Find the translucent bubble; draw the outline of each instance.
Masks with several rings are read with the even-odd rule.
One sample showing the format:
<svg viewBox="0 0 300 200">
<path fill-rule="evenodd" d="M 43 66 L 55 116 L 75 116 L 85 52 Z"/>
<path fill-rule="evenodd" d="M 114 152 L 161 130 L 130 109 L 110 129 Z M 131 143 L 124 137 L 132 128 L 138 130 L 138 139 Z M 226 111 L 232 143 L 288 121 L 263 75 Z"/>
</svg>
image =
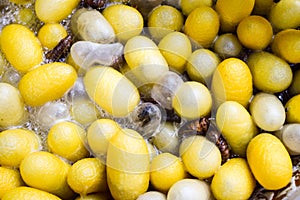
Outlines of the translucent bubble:
<svg viewBox="0 0 300 200">
<path fill-rule="evenodd" d="M 136 109 L 130 114 L 130 118 L 129 127 L 135 130 L 141 134 L 144 138 L 150 138 L 150 137 L 155 135 L 158 131 L 160 131 L 162 125 L 166 120 L 166 114 L 163 109 L 152 103 L 148 102 L 144 103 L 142 103 L 138 105 Z"/>
<path fill-rule="evenodd" d="M 36 121 L 38 125 L 41 130 L 46 130 L 50 128 L 59 121 L 70 120 L 70 112 L 68 107 L 65 103 L 61 102 L 48 102 L 42 106 L 37 110 L 36 119 Z"/>
<path fill-rule="evenodd" d="M 8 68 L 3 74 L 2 77 L 2 81 L 10 84 L 16 87 L 17 87 L 21 77 L 20 76 L 20 75 L 16 70 L 12 68 Z"/>
<path fill-rule="evenodd" d="M 78 78 L 72 88 L 66 93 L 65 98 L 68 103 L 72 104 L 75 99 L 89 98 L 88 97 L 88 96 L 85 89 L 82 77 L 78 77 Z"/>
<path fill-rule="evenodd" d="M 168 72 L 164 74 L 164 76 L 159 79 L 157 83 L 153 86 L 151 93 L 151 97 L 157 102 L 164 108 L 172 110 L 172 99 L 177 88 L 184 82 L 182 78 L 177 73 L 170 71 L 168 71 Z"/>
<path fill-rule="evenodd" d="M 92 66 L 97 65 L 99 65 L 112 66 L 117 58 L 121 57 L 123 53 L 123 46 L 121 43 L 105 44 L 94 43 L 89 41 L 78 41 L 72 45 L 70 52 L 73 59 L 76 64 L 85 70 Z"/>
<path fill-rule="evenodd" d="M 97 119 L 99 116 L 99 111 L 91 100 L 87 98 L 79 98 L 73 101 L 71 110 L 72 118 L 83 125 L 83 126 L 87 126 Z"/>
<path fill-rule="evenodd" d="M 148 151 L 150 155 L 150 161 L 151 161 L 159 154 L 159 150 L 151 143 L 147 140 L 145 140 L 148 148 Z"/>
<path fill-rule="evenodd" d="M 17 22 L 24 25 L 28 25 L 30 26 L 32 22 L 33 24 L 35 20 L 35 16 L 36 17 L 32 9 L 28 8 L 23 8 L 19 10 L 16 16 L 16 18 Z"/>
<path fill-rule="evenodd" d="M 156 148 L 162 152 L 167 152 L 171 153 L 175 155 L 178 155 L 180 142 L 179 138 L 176 133 L 177 132 L 176 128 L 172 123 L 168 122 L 166 122 L 161 131 L 157 133 L 154 137 L 153 142 Z"/>
</svg>

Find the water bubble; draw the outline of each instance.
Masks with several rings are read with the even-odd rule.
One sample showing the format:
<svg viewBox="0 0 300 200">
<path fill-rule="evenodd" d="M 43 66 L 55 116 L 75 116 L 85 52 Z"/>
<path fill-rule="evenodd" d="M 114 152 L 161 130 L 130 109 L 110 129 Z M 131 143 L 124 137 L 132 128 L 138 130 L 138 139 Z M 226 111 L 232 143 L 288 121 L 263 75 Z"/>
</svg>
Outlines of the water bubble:
<svg viewBox="0 0 300 200">
<path fill-rule="evenodd" d="M 88 98 L 88 96 L 85 89 L 82 77 L 78 77 L 72 88 L 66 93 L 65 97 L 66 101 L 70 104 L 72 104 L 75 99 L 84 98 Z"/>
<path fill-rule="evenodd" d="M 86 98 L 78 98 L 73 100 L 71 111 L 72 118 L 84 126 L 87 126 L 97 119 L 99 116 L 99 112 L 95 105 L 90 99 Z"/>
<path fill-rule="evenodd" d="M 96 43 L 87 41 L 78 41 L 72 45 L 70 52 L 73 59 L 76 64 L 85 70 L 92 66 L 97 65 L 112 66 L 117 58 L 122 56 L 123 52 L 123 46 L 121 43 L 103 44 Z"/>
<path fill-rule="evenodd" d="M 39 128 L 43 130 L 47 130 L 51 128 L 54 124 L 60 121 L 66 120 L 70 120 L 70 112 L 68 107 L 65 103 L 61 102 L 49 102 L 41 106 L 37 111 L 36 117 L 36 121 L 38 124 Z"/>
<path fill-rule="evenodd" d="M 9 68 L 3 73 L 2 77 L 2 81 L 10 84 L 16 87 L 17 87 L 21 77 L 19 73 L 14 69 L 13 68 Z"/>
<path fill-rule="evenodd" d="M 158 81 L 153 87 L 151 93 L 151 97 L 157 102 L 164 108 L 172 110 L 172 99 L 177 88 L 184 82 L 182 78 L 177 73 L 170 71 L 162 76 Z"/>
<path fill-rule="evenodd" d="M 149 138 L 154 135 L 161 129 L 161 125 L 166 121 L 166 114 L 163 109 L 154 104 L 149 102 L 145 102 L 138 105 L 136 109 L 130 114 L 130 123 L 129 121 L 130 127 L 128 128 L 131 128 L 135 130 L 141 134 L 144 138 Z"/>
<path fill-rule="evenodd" d="M 180 140 L 178 136 L 177 135 L 177 130 L 175 126 L 172 123 L 168 122 L 164 124 L 161 131 L 160 131 L 155 135 L 153 139 L 153 143 L 158 150 L 162 152 L 166 152 L 171 153 L 175 155 L 179 155 L 179 150 Z"/>
<path fill-rule="evenodd" d="M 148 148 L 148 150 L 150 157 L 150 161 L 151 161 L 159 154 L 159 150 L 155 147 L 157 146 L 155 146 L 147 140 L 145 140 Z"/>
</svg>

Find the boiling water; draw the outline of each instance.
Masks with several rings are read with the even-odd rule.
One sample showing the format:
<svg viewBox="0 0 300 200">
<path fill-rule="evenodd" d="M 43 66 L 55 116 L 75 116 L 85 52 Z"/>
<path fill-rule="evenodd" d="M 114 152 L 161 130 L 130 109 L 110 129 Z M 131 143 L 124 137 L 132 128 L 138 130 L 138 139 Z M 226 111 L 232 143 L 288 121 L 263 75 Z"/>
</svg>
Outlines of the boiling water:
<svg viewBox="0 0 300 200">
<path fill-rule="evenodd" d="M 56 101 L 49 102 L 44 105 L 40 107 L 31 107 L 27 106 L 26 108 L 28 112 L 28 121 L 22 127 L 35 131 L 39 135 L 42 142 L 42 149 L 47 150 L 46 140 L 48 131 L 52 125 L 60 121 L 65 120 L 72 120 L 70 116 L 70 104 L 62 98 Z M 43 23 L 36 17 L 34 9 L 34 1 L 28 3 L 24 5 L 19 5 L 12 3 L 7 0 L 0 0 L 0 32 L 4 26 L 13 23 L 17 24 L 21 24 L 29 28 L 36 34 Z M 19 82 L 22 75 L 14 69 L 4 57 L 2 53 L 0 53 L 0 82 L 5 82 L 17 87 Z M 70 28 L 69 27 L 71 15 L 63 21 L 62 20 L 62 24 L 69 32 Z M 44 49 L 44 58 L 42 64 L 51 62 L 45 58 L 45 56 L 49 49 Z"/>
</svg>

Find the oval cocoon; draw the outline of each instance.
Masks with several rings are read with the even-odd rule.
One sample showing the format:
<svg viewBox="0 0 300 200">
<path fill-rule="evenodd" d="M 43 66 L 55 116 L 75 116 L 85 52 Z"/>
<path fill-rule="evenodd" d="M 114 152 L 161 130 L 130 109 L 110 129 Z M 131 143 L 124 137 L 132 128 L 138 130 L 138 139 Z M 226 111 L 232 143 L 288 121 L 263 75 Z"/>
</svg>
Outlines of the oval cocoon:
<svg viewBox="0 0 300 200">
<path fill-rule="evenodd" d="M 298 123 L 288 123 L 290 124 L 285 124 L 279 131 L 275 132 L 275 134 L 282 142 L 287 149 L 290 155 L 300 155 L 300 147 L 299 149 L 300 143 L 300 124 Z"/>
<path fill-rule="evenodd" d="M 241 104 L 245 107 L 248 105 L 249 101 L 252 96 L 253 92 L 252 74 L 247 64 L 241 60 L 237 58 L 228 58 L 220 62 L 213 74 L 212 78 L 211 87 L 211 91 L 213 95 L 216 108 L 222 103 L 226 101 L 236 101 Z"/>
<path fill-rule="evenodd" d="M 146 142 L 139 133 L 133 130 L 129 129 L 122 129 L 116 134 L 112 137 L 109 143 L 107 153 L 107 179 L 109 188 L 111 193 L 115 200 L 134 200 L 138 198 L 138 196 L 146 192 L 148 188 L 150 178 L 150 174 L 149 170 L 150 166 L 150 159 L 147 144 Z"/>
<path fill-rule="evenodd" d="M 41 44 L 38 39 L 31 30 L 26 27 L 22 25 L 16 24 L 11 24 L 4 27 L 2 31 L 0 39 L 0 43 L 1 49 L 5 55 L 7 60 L 11 63 L 12 66 L 20 72 L 26 73 L 27 72 L 42 62 L 43 57 L 43 53 Z"/>
<path fill-rule="evenodd" d="M 19 125 L 26 121 L 27 117 L 27 114 L 25 110 L 25 106 L 22 98 L 18 90 L 18 89 L 7 83 L 0 83 L 0 128 Z"/>
<path fill-rule="evenodd" d="M 182 160 L 185 166 L 187 171 L 193 176 L 199 179 L 205 179 L 213 176 L 218 169 L 221 165 L 221 160 L 222 160 L 220 151 L 217 146 L 206 138 L 198 135 L 195 135 L 185 138 L 180 145 L 179 149 L 179 153 Z"/>
<path fill-rule="evenodd" d="M 264 130 L 269 131 L 276 131 L 280 129 L 284 124 L 286 117 L 286 115 L 284 107 L 278 98 L 273 94 L 265 93 L 261 92 L 261 93 L 256 94 L 251 101 L 249 109 L 254 121 L 258 127 Z"/>
<path fill-rule="evenodd" d="M 75 123 L 70 122 L 66 121 L 62 121 L 55 124 L 49 129 L 47 139 L 47 145 L 50 152 L 54 154 L 58 155 L 72 162 L 75 162 L 89 156 L 89 153 L 85 146 L 84 142 L 86 134 L 85 130 L 80 126 Z"/>
<path fill-rule="evenodd" d="M 22 96 L 26 104 L 30 106 L 40 106 L 49 101 L 55 100 L 61 98 L 66 91 L 72 87 L 77 78 L 77 74 L 74 68 L 70 65 L 63 63 L 57 62 L 46 64 L 31 71 L 24 75 L 20 81 L 19 85 L 19 89 Z"/>
<path fill-rule="evenodd" d="M 292 177 L 292 162 L 290 157 L 287 151 L 284 146 L 278 138 L 271 134 L 267 133 L 261 133 L 252 139 L 248 145 L 247 150 L 247 157 L 248 163 L 253 174 L 256 179 L 265 189 L 270 190 L 277 190 L 282 188 L 286 186 L 290 181 Z"/>
<path fill-rule="evenodd" d="M 273 54 L 263 51 L 259 51 L 261 52 L 256 52 L 249 55 L 247 63 L 252 75 L 254 85 L 258 90 L 269 93 L 277 93 L 286 90 L 290 85 L 292 81 L 293 77 L 293 73 L 291 68 L 287 62 L 279 57 Z M 287 50 L 287 45 L 283 45 L 286 52 Z M 300 43 L 300 33 L 299 35 L 299 45 Z"/>
<path fill-rule="evenodd" d="M 58 157 L 51 153 L 43 151 L 34 152 L 25 157 L 21 163 L 20 168 L 21 177 L 28 186 L 42 190 L 51 193 L 60 197 L 63 199 L 69 199 L 74 196 L 74 193 L 68 185 L 67 180 L 67 176 L 70 169 L 71 165 L 67 163 Z"/>
<path fill-rule="evenodd" d="M 109 23 L 99 11 L 95 10 L 86 10 L 88 11 L 83 11 L 79 16 L 76 22 L 74 22 L 78 25 L 76 26 L 77 32 L 74 32 L 81 38 L 86 41 L 94 42 L 99 43 L 111 43 L 114 41 L 115 37 L 115 33 L 112 27 Z"/>
<path fill-rule="evenodd" d="M 67 17 L 78 4 L 79 4 L 80 0 L 36 0 L 35 3 L 35 11 L 37 16 L 42 22 L 47 23 L 58 23 Z"/>
<path fill-rule="evenodd" d="M 0 132 L 0 162 L 1 166 L 15 167 L 17 168 L 25 157 L 33 152 L 39 151 L 40 149 L 40 141 L 36 133 L 32 131 L 25 129 L 21 129 L 17 128 L 19 129 L 10 129 Z"/>
<path fill-rule="evenodd" d="M 182 84 L 179 87 L 175 92 L 174 96 L 172 100 L 172 105 L 175 110 L 180 116 L 188 119 L 192 119 L 199 118 L 205 116 L 206 116 L 210 113 L 212 106 L 212 98 L 210 93 L 207 87 L 201 83 L 193 81 L 187 81 Z"/>
<path fill-rule="evenodd" d="M 211 189 L 213 194 L 216 199 L 224 200 L 235 199 L 249 199 L 255 188 L 256 182 L 254 178 L 248 165 L 246 160 L 242 158 L 231 158 L 225 163 L 220 167 L 214 176 L 211 183 Z"/>
<path fill-rule="evenodd" d="M 161 40 L 158 45 L 160 51 L 166 60 L 169 66 L 180 73 L 184 72 L 186 68 L 186 63 L 188 58 L 192 53 L 192 46 L 188 36 L 180 32 L 173 32 L 168 34 L 164 37 Z"/>
<path fill-rule="evenodd" d="M 284 1 L 280 1 L 273 6 L 271 7 L 269 15 L 269 20 L 275 29 L 280 30 L 299 27 L 300 23 L 300 4 L 298 0 L 282 0 Z"/>
<path fill-rule="evenodd" d="M 299 55 L 300 51 L 299 47 L 300 43 L 300 30 L 292 29 L 286 29 L 282 31 L 281 31 L 275 35 L 274 39 L 271 45 L 272 50 L 275 54 L 279 56 L 285 60 L 290 63 L 299 63 L 300 61 L 300 57 Z"/>
<path fill-rule="evenodd" d="M 176 183 L 172 185 L 172 186 L 167 194 L 167 200 L 208 200 L 213 199 L 211 191 L 209 186 L 208 183 L 202 180 L 194 179 L 190 178 L 186 178 L 176 182 Z"/>
<path fill-rule="evenodd" d="M 2 199 L 2 200 L 21 199 L 28 196 L 29 197 L 33 199 L 46 200 L 61 200 L 60 198 L 50 193 L 46 192 L 42 190 L 37 189 L 30 187 L 24 186 L 20 186 L 22 187 L 17 187 L 5 193 L 5 194 Z"/>
<path fill-rule="evenodd" d="M 126 77 L 116 70 L 110 67 L 98 66 L 90 69 L 86 74 L 84 78 L 84 84 L 87 92 L 90 98 L 94 101 L 102 108 L 106 111 L 114 116 L 120 117 L 125 116 L 133 110 L 137 106 L 140 101 L 140 97 L 137 89 Z"/>
<path fill-rule="evenodd" d="M 110 119 L 106 119 L 102 118 L 95 121 L 88 127 L 87 132 L 87 141 L 90 148 L 90 149 L 96 158 L 97 157 L 101 159 L 102 157 L 106 157 L 109 140 L 118 132 L 120 128 L 119 126 L 114 120 Z"/>
<path fill-rule="evenodd" d="M 157 81 L 163 74 L 169 70 L 168 64 L 155 43 L 150 39 L 144 36 L 135 36 L 128 40 L 124 48 L 124 56 L 127 63 L 133 74 L 140 80 L 141 80 L 142 84 L 147 83 L 153 83 Z"/>
<path fill-rule="evenodd" d="M 241 155 L 243 158 L 246 154 L 246 149 L 248 144 L 253 137 L 257 134 L 257 130 L 256 125 L 253 120 L 251 116 L 245 107 L 238 103 L 234 101 L 226 101 L 221 104 L 217 110 L 216 117 L 216 122 L 217 126 L 235 154 Z"/>
</svg>

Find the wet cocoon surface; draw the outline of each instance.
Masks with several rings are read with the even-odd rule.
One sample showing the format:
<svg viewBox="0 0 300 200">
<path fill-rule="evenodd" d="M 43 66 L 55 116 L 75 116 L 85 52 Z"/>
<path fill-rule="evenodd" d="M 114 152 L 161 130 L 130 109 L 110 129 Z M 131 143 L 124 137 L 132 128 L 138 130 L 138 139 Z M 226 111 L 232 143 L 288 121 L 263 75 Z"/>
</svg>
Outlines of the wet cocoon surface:
<svg viewBox="0 0 300 200">
<path fill-rule="evenodd" d="M 87 72 L 84 78 L 84 84 L 87 92 L 90 98 L 95 101 L 98 105 L 106 111 L 113 115 L 118 117 L 125 116 L 132 111 L 137 105 L 140 101 L 140 97 L 136 87 L 124 76 L 120 73 L 112 68 L 108 67 L 99 66 L 91 69 Z"/>
<path fill-rule="evenodd" d="M 41 44 L 38 39 L 32 31 L 28 28 L 22 25 L 16 24 L 11 24 L 4 27 L 1 33 L 0 46 L 2 51 L 5 55 L 6 59 L 10 62 L 12 66 L 20 72 L 25 73 L 32 69 L 36 66 L 42 62 L 43 53 Z"/>
<path fill-rule="evenodd" d="M 25 122 L 26 118 L 25 106 L 24 105 L 23 100 L 18 90 L 14 87 L 9 84 L 5 83 L 0 83 L 0 127 L 7 127 L 16 125 L 20 125 L 21 123 Z"/>
<path fill-rule="evenodd" d="M 30 106 L 40 106 L 49 101 L 54 100 L 61 98 L 66 91 L 72 87 L 75 82 L 77 78 L 77 74 L 74 68 L 70 65 L 63 63 L 55 62 L 53 63 L 45 64 L 31 71 L 24 75 L 20 81 L 19 85 L 19 89 L 21 94 L 24 99 L 25 103 Z"/>
<path fill-rule="evenodd" d="M 35 11 L 37 16 L 42 22 L 47 23 L 57 23 L 61 21 L 67 17 L 78 4 L 81 0 L 36 0 L 35 5 Z"/>
</svg>

